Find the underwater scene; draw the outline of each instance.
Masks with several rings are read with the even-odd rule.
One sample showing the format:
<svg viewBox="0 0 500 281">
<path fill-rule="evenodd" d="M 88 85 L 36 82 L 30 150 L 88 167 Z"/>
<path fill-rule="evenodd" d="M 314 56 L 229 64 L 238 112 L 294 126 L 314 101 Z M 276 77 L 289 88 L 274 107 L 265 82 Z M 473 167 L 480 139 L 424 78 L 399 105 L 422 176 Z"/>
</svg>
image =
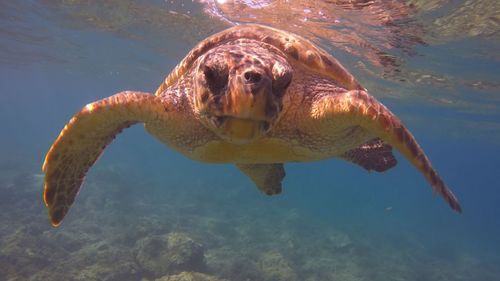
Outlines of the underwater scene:
<svg viewBox="0 0 500 281">
<path fill-rule="evenodd" d="M 145 0 L 26 0 L 0 2 L 0 281 L 28 280 L 259 281 L 500 281 L 500 1 L 396 0 L 273 1 L 269 0 L 195 1 Z M 95 108 L 85 105 L 126 90 L 154 93 L 166 77 L 201 40 L 228 28 L 253 22 L 302 36 L 337 59 L 368 92 L 398 116 L 418 142 L 436 170 L 459 201 L 463 213 L 455 212 L 438 192 L 433 191 L 434 174 L 423 176 L 429 167 L 411 163 L 397 145 L 392 149 L 398 164 L 384 172 L 366 171 L 365 166 L 344 155 L 316 161 L 289 161 L 280 194 L 268 196 L 233 163 L 204 163 L 191 159 L 147 133 L 143 124 L 128 123 L 103 137 L 110 144 L 85 176 L 82 187 L 60 226 L 52 226 L 47 207 L 62 196 L 44 195 L 45 172 L 41 169 L 49 149 L 75 113 Z M 159 130 L 167 136 L 189 125 L 189 121 Z M 319 67 L 305 60 L 303 69 L 312 76 L 319 75 Z M 107 127 L 105 118 L 81 131 L 87 133 Z M 97 148 L 75 156 L 78 163 L 102 148 Z M 62 165 L 61 171 L 69 175 L 80 168 Z M 193 132 L 179 142 L 199 140 Z M 69 151 L 85 142 L 67 143 Z M 56 208 L 51 214 L 53 224 L 60 214 Z M 66 184 L 61 180 L 54 180 L 55 185 Z M 299 48 L 297 57 L 307 53 Z M 125 129 L 112 140 L 118 129 Z M 59 159 L 47 157 L 52 164 Z"/>
</svg>

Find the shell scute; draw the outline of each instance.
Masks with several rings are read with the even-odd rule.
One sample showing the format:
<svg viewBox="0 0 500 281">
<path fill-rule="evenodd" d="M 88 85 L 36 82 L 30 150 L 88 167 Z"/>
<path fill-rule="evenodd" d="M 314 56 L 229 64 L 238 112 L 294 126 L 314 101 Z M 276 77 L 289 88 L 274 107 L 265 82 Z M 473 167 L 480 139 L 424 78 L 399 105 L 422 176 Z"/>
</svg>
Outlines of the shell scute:
<svg viewBox="0 0 500 281">
<path fill-rule="evenodd" d="M 266 43 L 276 48 L 312 72 L 318 73 L 337 81 L 339 85 L 349 90 L 365 90 L 354 77 L 331 55 L 316 46 L 308 40 L 295 34 L 261 25 L 253 24 L 246 24 L 233 27 L 213 35 L 204 40 L 191 50 L 187 55 L 166 78 L 155 94 L 158 95 L 185 75 L 193 65 L 198 58 L 211 49 L 226 42 L 239 39 L 247 39 L 254 40 Z"/>
</svg>

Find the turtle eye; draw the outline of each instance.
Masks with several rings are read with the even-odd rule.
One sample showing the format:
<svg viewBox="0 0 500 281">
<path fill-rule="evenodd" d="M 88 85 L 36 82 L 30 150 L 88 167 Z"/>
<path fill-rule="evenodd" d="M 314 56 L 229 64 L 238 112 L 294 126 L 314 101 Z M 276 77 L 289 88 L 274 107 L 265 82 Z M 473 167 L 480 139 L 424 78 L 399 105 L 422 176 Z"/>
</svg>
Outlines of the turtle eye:
<svg viewBox="0 0 500 281">
<path fill-rule="evenodd" d="M 290 66 L 278 62 L 276 63 L 275 63 L 272 70 L 273 78 L 273 91 L 276 95 L 281 96 L 284 94 L 291 83 L 292 79 L 292 70 Z"/>
<path fill-rule="evenodd" d="M 204 67 L 203 65 L 203 71 L 207 85 L 210 90 L 213 94 L 220 94 L 225 87 L 227 86 L 228 80 L 228 73 L 227 69 L 205 65 Z"/>
</svg>

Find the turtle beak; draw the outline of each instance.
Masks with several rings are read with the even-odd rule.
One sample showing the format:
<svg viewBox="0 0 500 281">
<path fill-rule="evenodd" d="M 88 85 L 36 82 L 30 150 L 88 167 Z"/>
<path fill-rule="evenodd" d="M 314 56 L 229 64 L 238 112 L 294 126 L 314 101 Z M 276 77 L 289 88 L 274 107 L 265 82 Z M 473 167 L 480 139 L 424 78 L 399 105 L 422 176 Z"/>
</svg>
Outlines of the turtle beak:
<svg viewBox="0 0 500 281">
<path fill-rule="evenodd" d="M 224 110 L 227 115 L 242 119 L 249 119 L 259 121 L 265 121 L 273 118 L 269 115 L 267 111 L 266 113 L 267 105 L 270 101 L 268 96 L 271 95 L 272 87 L 271 79 L 259 72 L 254 70 L 249 70 L 237 76 L 232 79 L 224 106 Z"/>
</svg>

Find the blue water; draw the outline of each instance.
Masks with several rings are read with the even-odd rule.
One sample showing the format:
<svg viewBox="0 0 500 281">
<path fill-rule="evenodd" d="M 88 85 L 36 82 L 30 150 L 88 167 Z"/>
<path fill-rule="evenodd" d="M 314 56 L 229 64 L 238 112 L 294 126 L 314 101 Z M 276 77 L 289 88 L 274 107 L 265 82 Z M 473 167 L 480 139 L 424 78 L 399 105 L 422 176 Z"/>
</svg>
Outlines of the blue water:
<svg viewBox="0 0 500 281">
<path fill-rule="evenodd" d="M 50 227 L 42 197 L 43 179 L 41 168 L 47 150 L 70 117 L 86 104 L 123 90 L 154 91 L 165 76 L 199 40 L 230 25 L 231 14 L 222 19 L 203 10 L 208 4 L 173 1 L 114 1 L 104 4 L 95 1 L 1 1 L 0 7 L 0 179 L 0 280 L 154 280 L 163 276 L 165 280 L 192 280 L 171 277 L 182 271 L 201 272 L 216 278 L 238 281 L 269 280 L 500 280 L 500 178 L 500 45 L 498 17 L 492 16 L 486 32 L 453 38 L 446 31 L 457 27 L 423 29 L 425 43 L 386 49 L 367 32 L 360 35 L 399 61 L 397 66 L 378 65 L 363 56 L 364 45 L 357 46 L 361 52 L 352 53 L 323 38 L 319 41 L 328 49 L 378 98 L 403 120 L 413 133 L 445 181 L 461 201 L 465 213 L 457 215 L 434 193 L 420 174 L 397 153 L 398 166 L 384 173 L 368 173 L 354 165 L 335 159 L 313 163 L 287 164 L 283 194 L 269 197 L 258 192 L 252 182 L 231 165 L 207 165 L 189 160 L 155 140 L 139 124 L 125 131 L 106 149 L 103 156 L 91 170 L 71 210 L 59 228 Z M 140 261 L 141 241 L 180 232 L 204 247 L 204 266 L 193 265 L 154 271 Z M 445 17 L 462 3 L 453 3 L 422 15 L 422 19 Z M 158 250 L 168 257 L 170 252 L 166 248 Z M 481 30 L 481 22 L 470 22 Z M 257 8 L 253 13 L 265 13 Z"/>
</svg>

